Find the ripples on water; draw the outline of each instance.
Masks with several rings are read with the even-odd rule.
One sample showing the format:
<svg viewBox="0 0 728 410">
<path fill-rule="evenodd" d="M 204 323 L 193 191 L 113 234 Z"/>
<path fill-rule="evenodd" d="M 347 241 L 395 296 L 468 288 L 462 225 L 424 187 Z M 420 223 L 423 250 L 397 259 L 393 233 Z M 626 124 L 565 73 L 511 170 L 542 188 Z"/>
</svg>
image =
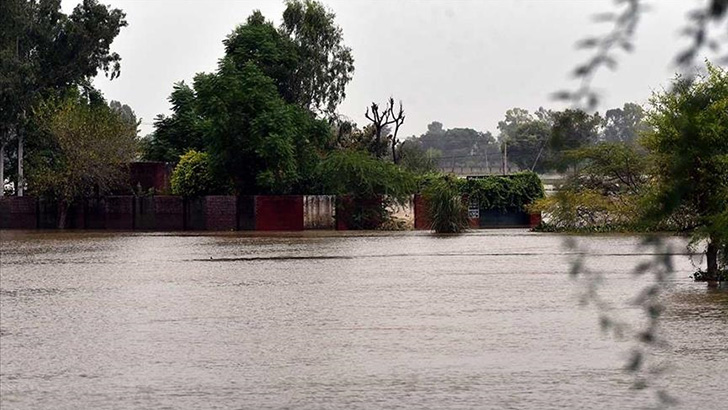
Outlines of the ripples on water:
<svg viewBox="0 0 728 410">
<path fill-rule="evenodd" d="M 312 232 L 258 236 L 248 234 L 188 235 L 3 231 L 0 266 L 0 403 L 1 409 L 224 408 L 592 408 L 605 409 L 638 408 L 653 402 L 647 392 L 630 390 L 631 377 L 620 370 L 630 345 L 601 335 L 594 311 L 578 307 L 574 282 L 568 278 L 568 253 L 560 236 L 504 230 L 480 231 L 457 237 L 437 237 L 424 233 L 358 233 Z M 689 281 L 692 264 L 682 255 L 674 258 L 678 269 L 666 299 L 668 312 L 662 326 L 671 345 L 656 353 L 672 367 L 660 382 L 688 408 L 725 408 L 728 398 L 724 383 L 728 368 L 728 352 L 725 348 L 728 296 Z M 606 236 L 579 239 L 590 249 L 587 261 L 609 279 L 603 293 L 617 304 L 617 314 L 630 319 L 639 318 L 639 312 L 626 303 L 646 279 L 634 279 L 629 271 L 648 256 L 634 237 Z M 684 241 L 673 238 L 679 250 Z"/>
</svg>

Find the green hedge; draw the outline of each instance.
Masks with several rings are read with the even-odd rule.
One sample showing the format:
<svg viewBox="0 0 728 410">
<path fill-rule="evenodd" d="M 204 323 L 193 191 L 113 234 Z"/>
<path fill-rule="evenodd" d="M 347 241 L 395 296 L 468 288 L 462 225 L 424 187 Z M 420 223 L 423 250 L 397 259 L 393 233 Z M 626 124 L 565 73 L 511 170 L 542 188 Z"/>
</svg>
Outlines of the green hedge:
<svg viewBox="0 0 728 410">
<path fill-rule="evenodd" d="M 541 181 L 537 174 L 533 172 L 528 171 L 509 175 L 490 175 L 475 179 L 457 179 L 455 182 L 461 195 L 477 201 L 483 210 L 496 209 L 501 211 L 512 210 L 525 210 L 525 206 L 530 204 L 536 200 L 544 197 L 544 189 Z M 419 192 L 425 192 L 428 186 L 448 177 L 444 175 L 428 174 L 419 179 Z"/>
<path fill-rule="evenodd" d="M 472 200 L 477 200 L 480 205 L 481 209 L 495 209 L 503 211 L 510 210 L 525 210 L 525 206 L 530 204 L 536 200 L 544 197 L 544 189 L 541 181 L 537 174 L 532 172 L 522 172 L 516 174 L 503 176 L 499 175 L 491 176 L 487 176 L 477 179 L 470 179 L 465 182 L 462 192 Z"/>
</svg>

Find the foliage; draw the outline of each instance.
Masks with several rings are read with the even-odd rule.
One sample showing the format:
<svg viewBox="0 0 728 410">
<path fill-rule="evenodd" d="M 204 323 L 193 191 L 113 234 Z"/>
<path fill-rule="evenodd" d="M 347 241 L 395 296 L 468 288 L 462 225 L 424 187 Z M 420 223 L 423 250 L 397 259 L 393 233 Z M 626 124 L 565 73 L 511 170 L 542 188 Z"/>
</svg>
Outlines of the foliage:
<svg viewBox="0 0 728 410">
<path fill-rule="evenodd" d="M 406 205 L 415 189 L 415 179 L 413 175 L 392 163 L 379 160 L 362 151 L 333 151 L 319 165 L 318 177 L 322 184 L 321 192 L 338 196 L 338 210 L 349 219 L 350 228 L 357 229 L 371 229 L 378 228 L 390 218 L 389 208 Z"/>
<path fill-rule="evenodd" d="M 428 218 L 431 222 L 431 229 L 438 233 L 459 233 L 467 229 L 468 225 L 468 207 L 463 198 L 461 191 L 461 187 L 456 178 L 452 176 L 445 176 L 435 180 L 425 188 L 422 194 L 426 201 Z"/>
<path fill-rule="evenodd" d="M 209 154 L 191 150 L 181 157 L 172 174 L 171 179 L 171 190 L 174 195 L 180 195 L 186 197 L 197 197 L 212 194 L 225 193 L 225 188 L 213 177 L 210 166 Z"/>
<path fill-rule="evenodd" d="M 176 162 L 184 154 L 190 150 L 204 150 L 205 146 L 203 122 L 198 111 L 195 91 L 183 82 L 174 84 L 172 93 L 168 99 L 171 105 L 172 112 L 170 116 L 158 115 L 154 121 L 154 133 L 142 140 L 142 155 L 144 159 L 153 161 Z"/>
<path fill-rule="evenodd" d="M 647 177 L 648 162 L 644 148 L 622 143 L 600 143 L 570 152 L 570 157 L 582 164 L 577 174 L 569 176 L 566 184 L 561 188 L 574 189 L 584 188 L 595 190 L 606 196 L 617 196 L 621 194 L 631 194 L 636 195 L 643 192 L 648 182 Z"/>
<path fill-rule="evenodd" d="M 548 227 L 543 229 L 577 231 L 605 231 L 630 229 L 635 230 L 656 229 L 639 226 L 641 204 L 648 182 L 646 174 L 647 159 L 639 147 L 622 143 L 600 143 L 595 145 L 582 148 L 571 153 L 574 159 L 583 164 L 576 174 L 570 175 L 554 196 L 539 199 L 529 208 L 535 212 L 541 212 L 548 215 Z"/>
<path fill-rule="evenodd" d="M 650 129 L 644 119 L 645 115 L 644 109 L 640 105 L 633 103 L 625 103 L 623 108 L 615 108 L 606 111 L 604 119 L 604 128 L 601 137 L 601 141 L 614 143 L 619 142 L 630 144 L 635 144 L 639 136 Z"/>
<path fill-rule="evenodd" d="M 495 175 L 474 179 L 467 180 L 462 189 L 462 193 L 469 197 L 471 201 L 476 200 L 480 205 L 480 209 L 515 210 L 522 211 L 528 205 L 544 196 L 543 186 L 538 175 L 532 172 L 522 172 L 517 174 L 507 175 Z"/>
<path fill-rule="evenodd" d="M 590 232 L 633 231 L 644 229 L 637 224 L 639 213 L 640 197 L 634 195 L 626 194 L 616 197 L 605 196 L 602 192 L 592 189 L 583 189 L 579 190 L 561 189 L 553 195 L 539 199 L 528 207 L 529 211 L 547 214 L 549 223 L 543 223 L 539 230 L 555 231 Z"/>
<path fill-rule="evenodd" d="M 45 139 L 38 133 L 32 107 L 44 98 L 61 98 L 79 86 L 90 100 L 98 99 L 99 93 L 92 88 L 90 81 L 101 70 L 114 79 L 120 75 L 120 56 L 110 51 L 110 46 L 122 27 L 127 25 L 123 11 L 99 4 L 97 0 L 85 0 L 68 15 L 61 12 L 61 0 L 28 1 L 24 0 L 3 0 L 0 5 L 0 146 L 13 142 L 18 148 L 23 147 L 28 156 L 50 148 L 42 145 Z M 8 156 L 12 162 L 19 163 L 19 158 L 16 154 Z"/>
<path fill-rule="evenodd" d="M 391 198 L 401 205 L 407 203 L 411 194 L 415 192 L 415 178 L 411 173 L 391 163 L 378 160 L 367 153 L 359 151 L 336 151 L 331 153 L 321 162 L 318 173 L 323 185 L 323 192 L 328 194 L 341 195 L 353 195 L 365 197 L 384 195 Z"/>
<path fill-rule="evenodd" d="M 328 125 L 323 121 L 314 119 L 308 112 L 298 106 L 286 103 L 280 96 L 271 78 L 264 75 L 260 68 L 250 62 L 240 71 L 230 59 L 222 59 L 218 73 L 197 76 L 194 82 L 201 114 L 208 124 L 208 148 L 216 178 L 232 178 L 237 193 L 254 194 L 264 193 L 283 194 L 305 191 L 312 182 L 319 152 L 327 143 L 330 137 Z"/>
<path fill-rule="evenodd" d="M 469 128 L 458 128 L 444 129 L 442 123 L 434 121 L 428 125 L 428 131 L 419 137 L 410 138 L 411 143 L 417 144 L 422 150 L 427 151 L 432 149 L 440 152 L 443 161 L 459 166 L 485 166 L 489 160 L 487 155 L 493 155 L 498 151 L 495 145 L 495 139 L 490 132 L 482 132 Z"/>
<path fill-rule="evenodd" d="M 728 121 L 728 73 L 723 69 L 707 63 L 708 74 L 694 79 L 684 79 L 678 76 L 674 81 L 670 90 L 654 94 L 650 102 L 651 108 L 648 115 L 648 122 L 654 129 L 642 141 L 650 152 L 652 160 L 651 173 L 654 177 L 654 191 L 647 203 L 649 220 L 667 219 L 677 212 L 688 212 L 693 215 L 694 224 L 688 228 L 694 241 L 707 240 L 706 254 L 708 263 L 707 278 L 716 278 L 722 262 L 725 267 L 728 254 L 728 225 L 724 223 L 728 209 Z"/>
<path fill-rule="evenodd" d="M 231 180 L 236 194 L 285 194 L 316 190 L 321 187 L 316 178 L 318 164 L 327 151 L 334 147 L 331 130 L 326 121 L 315 117 L 315 111 L 332 111 L 344 97 L 344 89 L 351 77 L 353 66 L 350 50 L 344 46 L 341 31 L 334 23 L 334 14 L 315 1 L 288 1 L 284 12 L 283 25 L 278 29 L 257 11 L 224 40 L 225 55 L 219 62 L 217 72 L 196 75 L 191 87 L 179 82 L 170 98 L 174 113 L 169 117 L 157 117 L 155 133 L 144 144 L 145 156 L 150 159 L 173 161 L 190 149 L 208 152 L 213 177 L 219 181 Z"/>
<path fill-rule="evenodd" d="M 438 168 L 438 164 L 442 154 L 439 150 L 433 149 L 424 150 L 417 144 L 410 140 L 405 140 L 398 148 L 398 155 L 400 159 L 399 165 L 405 169 L 416 174 L 422 174 L 436 171 Z"/>
<path fill-rule="evenodd" d="M 569 151 L 575 150 L 596 143 L 598 138 L 599 127 L 602 121 L 598 113 L 592 115 L 588 114 L 581 110 L 568 109 L 563 111 L 553 113 L 553 125 L 549 144 L 552 151 L 551 164 L 554 168 L 561 172 L 565 171 L 569 166 L 576 167 L 578 161 L 572 156 L 568 155 Z"/>
<path fill-rule="evenodd" d="M 91 103 L 77 96 L 58 100 L 50 100 L 40 105 L 36 112 L 41 128 L 54 148 L 32 156 L 29 177 L 34 194 L 51 199 L 57 200 L 63 209 L 76 200 L 96 192 L 100 194 L 106 193 L 123 182 L 123 178 L 127 175 L 125 166 L 135 157 L 137 147 L 136 126 L 125 120 L 121 115 L 102 103 Z M 63 227 L 64 217 L 58 223 Z"/>
<path fill-rule="evenodd" d="M 351 49 L 343 44 L 343 31 L 334 23 L 335 15 L 319 2 L 311 0 L 287 0 L 281 27 L 281 31 L 287 35 L 297 51 L 298 61 L 292 73 L 291 94 L 294 101 L 304 108 L 325 113 L 330 116 L 334 114 L 336 108 L 345 98 L 345 87 L 352 78 L 354 63 Z"/>
</svg>

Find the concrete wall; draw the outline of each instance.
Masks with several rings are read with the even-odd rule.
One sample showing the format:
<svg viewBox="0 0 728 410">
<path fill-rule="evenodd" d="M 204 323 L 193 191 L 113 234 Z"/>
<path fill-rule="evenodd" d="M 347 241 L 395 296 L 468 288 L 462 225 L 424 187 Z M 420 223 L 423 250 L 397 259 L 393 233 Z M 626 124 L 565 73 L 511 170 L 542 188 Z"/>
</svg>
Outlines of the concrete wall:
<svg viewBox="0 0 728 410">
<path fill-rule="evenodd" d="M 335 229 L 335 209 L 336 197 L 329 195 L 309 195 L 304 197 L 304 229 Z"/>
</svg>

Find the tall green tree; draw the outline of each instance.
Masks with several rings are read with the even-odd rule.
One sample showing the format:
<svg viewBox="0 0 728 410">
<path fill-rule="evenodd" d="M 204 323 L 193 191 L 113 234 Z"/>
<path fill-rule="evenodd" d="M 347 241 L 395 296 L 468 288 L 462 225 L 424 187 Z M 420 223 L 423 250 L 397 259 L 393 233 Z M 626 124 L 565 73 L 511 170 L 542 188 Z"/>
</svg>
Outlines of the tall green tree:
<svg viewBox="0 0 728 410">
<path fill-rule="evenodd" d="M 687 229 L 693 236 L 694 241 L 705 240 L 707 244 L 705 249 L 707 264 L 706 280 L 715 281 L 728 261 L 728 182 L 728 73 L 723 69 L 708 63 L 706 75 L 692 80 L 679 77 L 674 80 L 670 90 L 657 93 L 651 98 L 648 122 L 654 129 L 643 140 L 652 155 L 656 187 L 654 195 L 651 199 L 649 215 L 653 218 L 665 218 L 680 212 L 688 213 L 693 221 Z"/>
<path fill-rule="evenodd" d="M 61 0 L 3 0 L 0 5 L 0 132 L 4 134 L 0 139 L 0 147 L 5 148 L 9 141 L 14 140 L 17 144 L 18 184 L 18 194 L 22 196 L 24 147 L 32 128 L 32 106 L 41 99 L 61 94 L 72 88 L 83 87 L 89 95 L 95 94 L 90 81 L 102 70 L 113 79 L 120 74 L 120 56 L 110 50 L 112 42 L 126 24 L 124 12 L 100 4 L 95 0 L 85 0 L 68 15 L 61 12 Z"/>
<path fill-rule="evenodd" d="M 316 119 L 306 110 L 296 105 L 287 103 L 279 94 L 275 82 L 251 61 L 240 70 L 232 60 L 226 58 L 221 61 L 219 70 L 213 74 L 198 75 L 195 79 L 195 87 L 200 113 L 206 124 L 207 149 L 210 154 L 212 167 L 218 178 L 231 178 L 237 192 L 242 194 L 267 193 L 284 194 L 302 190 L 311 183 L 319 152 L 328 142 L 331 137 L 330 129 L 325 121 Z"/>
<path fill-rule="evenodd" d="M 143 139 L 141 145 L 144 159 L 155 161 L 178 162 L 181 156 L 190 150 L 203 151 L 206 147 L 204 123 L 197 107 L 198 103 L 194 89 L 183 82 L 174 84 L 172 93 L 168 99 L 171 105 L 172 114 L 168 116 L 158 115 L 154 121 L 155 130 L 153 134 Z"/>
<path fill-rule="evenodd" d="M 52 99 L 41 104 L 35 111 L 39 131 L 44 134 L 51 149 L 35 153 L 30 157 L 29 179 L 31 190 L 36 195 L 57 201 L 59 208 L 59 228 L 65 227 L 66 215 L 69 206 L 75 201 L 94 193 L 105 194 L 123 183 L 128 163 L 135 158 L 137 150 L 137 139 L 136 124 L 130 122 L 120 113 L 102 102 L 91 101 L 79 95 L 66 97 L 60 100 Z"/>
<path fill-rule="evenodd" d="M 298 56 L 298 61 L 292 74 L 291 95 L 298 104 L 307 109 L 330 116 L 334 114 L 337 106 L 344 100 L 346 85 L 351 81 L 354 70 L 354 61 L 351 49 L 343 43 L 343 32 L 339 26 L 335 24 L 335 15 L 322 4 L 313 0 L 287 0 L 281 29 L 295 45 Z"/>
</svg>

